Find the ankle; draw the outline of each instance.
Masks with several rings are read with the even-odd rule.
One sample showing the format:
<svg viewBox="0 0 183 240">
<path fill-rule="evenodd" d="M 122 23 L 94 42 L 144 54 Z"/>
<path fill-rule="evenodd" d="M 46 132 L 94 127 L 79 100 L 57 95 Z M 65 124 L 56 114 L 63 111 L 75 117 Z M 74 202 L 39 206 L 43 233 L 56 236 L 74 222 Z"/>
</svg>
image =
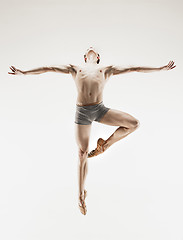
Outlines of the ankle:
<svg viewBox="0 0 183 240">
<path fill-rule="evenodd" d="M 79 198 L 81 196 L 84 196 L 84 189 L 82 192 L 81 190 L 78 194 Z"/>
<path fill-rule="evenodd" d="M 105 142 L 104 147 L 105 149 L 109 148 L 111 144 L 110 145 L 110 140 L 107 139 Z"/>
</svg>

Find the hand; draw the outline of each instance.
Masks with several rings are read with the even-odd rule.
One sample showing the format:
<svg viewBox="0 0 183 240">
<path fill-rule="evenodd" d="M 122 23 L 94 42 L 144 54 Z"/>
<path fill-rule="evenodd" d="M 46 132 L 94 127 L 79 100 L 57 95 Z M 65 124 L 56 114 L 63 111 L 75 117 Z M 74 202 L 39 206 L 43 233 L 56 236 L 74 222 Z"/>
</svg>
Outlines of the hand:
<svg viewBox="0 0 183 240">
<path fill-rule="evenodd" d="M 164 70 L 168 70 L 172 69 L 176 67 L 176 65 L 174 66 L 173 67 L 174 63 L 173 61 L 169 61 L 168 65 L 166 65 L 160 68 L 160 69 Z"/>
<path fill-rule="evenodd" d="M 24 74 L 23 71 L 20 70 L 15 68 L 16 67 L 12 66 L 9 68 L 13 71 L 11 72 L 7 72 L 10 74 L 17 75 Z"/>
</svg>

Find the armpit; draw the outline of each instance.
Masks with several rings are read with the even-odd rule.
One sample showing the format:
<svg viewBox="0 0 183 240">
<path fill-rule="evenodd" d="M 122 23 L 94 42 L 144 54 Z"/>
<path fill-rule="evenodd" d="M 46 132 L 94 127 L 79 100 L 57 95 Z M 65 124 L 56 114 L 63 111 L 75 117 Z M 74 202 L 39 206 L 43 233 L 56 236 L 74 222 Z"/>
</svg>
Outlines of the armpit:
<svg viewBox="0 0 183 240">
<path fill-rule="evenodd" d="M 108 65 L 110 66 L 105 67 L 105 72 L 104 70 L 105 78 L 107 77 L 110 77 L 112 74 L 113 65 Z"/>
<path fill-rule="evenodd" d="M 76 74 L 77 72 L 77 66 L 72 64 L 67 65 L 69 66 L 69 71 L 72 73 Z"/>
</svg>

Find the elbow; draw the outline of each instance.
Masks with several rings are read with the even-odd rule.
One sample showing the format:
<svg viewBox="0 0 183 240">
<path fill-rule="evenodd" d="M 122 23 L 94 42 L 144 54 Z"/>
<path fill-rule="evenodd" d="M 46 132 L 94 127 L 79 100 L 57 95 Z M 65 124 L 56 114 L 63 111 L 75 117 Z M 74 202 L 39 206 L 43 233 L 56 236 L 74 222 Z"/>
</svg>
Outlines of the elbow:
<svg viewBox="0 0 183 240">
<path fill-rule="evenodd" d="M 136 72 L 140 72 L 140 67 L 133 67 L 133 71 Z"/>
<path fill-rule="evenodd" d="M 45 72 L 55 72 L 55 68 L 53 67 L 44 67 L 43 70 Z"/>
</svg>

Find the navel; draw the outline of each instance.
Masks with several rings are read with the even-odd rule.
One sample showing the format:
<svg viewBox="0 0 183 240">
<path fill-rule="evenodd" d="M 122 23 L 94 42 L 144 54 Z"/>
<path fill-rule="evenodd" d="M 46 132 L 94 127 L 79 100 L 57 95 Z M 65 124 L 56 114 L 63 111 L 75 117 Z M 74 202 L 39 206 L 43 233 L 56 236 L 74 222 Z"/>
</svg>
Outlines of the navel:
<svg viewBox="0 0 183 240">
<path fill-rule="evenodd" d="M 102 72 L 102 70 L 99 71 Z"/>
<path fill-rule="evenodd" d="M 80 73 L 82 70 L 79 70 Z"/>
</svg>

